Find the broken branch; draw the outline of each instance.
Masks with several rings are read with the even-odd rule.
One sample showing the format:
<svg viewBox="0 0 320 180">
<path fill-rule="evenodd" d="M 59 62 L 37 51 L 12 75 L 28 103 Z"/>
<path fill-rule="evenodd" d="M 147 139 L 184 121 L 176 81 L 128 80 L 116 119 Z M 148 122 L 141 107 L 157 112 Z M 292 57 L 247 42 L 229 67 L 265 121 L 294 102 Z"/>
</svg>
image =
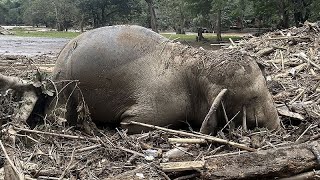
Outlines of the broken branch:
<svg viewBox="0 0 320 180">
<path fill-rule="evenodd" d="M 26 129 L 14 127 L 15 130 L 25 132 L 38 134 L 42 134 L 46 135 L 55 136 L 66 138 L 73 139 L 88 140 L 96 142 L 99 142 L 99 139 L 95 138 L 88 138 L 80 136 L 75 136 L 63 134 L 52 133 L 48 132 L 39 131 Z"/>
<path fill-rule="evenodd" d="M 6 90 L 11 89 L 18 90 L 20 91 L 26 89 L 24 88 L 29 88 L 33 85 L 29 83 L 28 83 L 24 80 L 17 77 L 11 76 L 7 76 L 0 74 L 0 89 L 2 90 Z"/>
<path fill-rule="evenodd" d="M 177 134 L 193 137 L 199 138 L 201 139 L 205 139 L 209 141 L 219 143 L 228 145 L 241 149 L 253 152 L 257 150 L 256 149 L 245 146 L 247 145 L 237 143 L 230 141 L 207 135 L 202 135 L 185 132 L 181 131 L 168 129 L 166 128 L 153 125 L 143 123 L 132 121 L 131 121 L 127 123 L 121 123 L 124 124 L 130 124 L 142 126 L 154 129 L 156 129 L 172 133 Z"/>
<path fill-rule="evenodd" d="M 19 180 L 23 180 L 25 179 L 23 174 L 18 171 L 18 170 L 11 159 L 10 158 L 1 140 L 0 141 L 0 145 L 3 152 L 7 161 L 8 161 L 11 167 L 16 174 L 18 176 Z"/>
<path fill-rule="evenodd" d="M 179 138 L 168 138 L 168 142 L 171 143 L 178 143 L 193 144 L 204 144 L 208 142 L 204 139 L 195 139 Z"/>
</svg>

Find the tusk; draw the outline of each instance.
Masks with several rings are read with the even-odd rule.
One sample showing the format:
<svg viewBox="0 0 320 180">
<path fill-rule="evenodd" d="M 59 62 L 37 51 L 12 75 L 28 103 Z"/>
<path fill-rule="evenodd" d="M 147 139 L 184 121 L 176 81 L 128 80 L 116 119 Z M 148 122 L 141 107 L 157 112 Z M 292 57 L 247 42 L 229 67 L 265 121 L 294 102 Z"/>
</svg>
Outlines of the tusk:
<svg viewBox="0 0 320 180">
<path fill-rule="evenodd" d="M 247 107 L 243 106 L 243 111 L 242 126 L 244 131 L 247 132 L 248 130 L 247 126 L 247 122 L 246 113 L 247 115 L 246 111 L 246 108 Z"/>
<path fill-rule="evenodd" d="M 209 123 L 210 125 L 209 120 L 213 113 L 216 112 L 217 109 L 220 104 L 221 101 L 223 97 L 227 91 L 227 89 L 222 89 L 220 92 L 215 98 L 210 108 L 210 109 L 203 122 L 200 129 L 200 133 L 207 134 L 208 134 L 210 130 L 208 128 Z M 214 120 L 216 120 L 215 118 Z"/>
</svg>

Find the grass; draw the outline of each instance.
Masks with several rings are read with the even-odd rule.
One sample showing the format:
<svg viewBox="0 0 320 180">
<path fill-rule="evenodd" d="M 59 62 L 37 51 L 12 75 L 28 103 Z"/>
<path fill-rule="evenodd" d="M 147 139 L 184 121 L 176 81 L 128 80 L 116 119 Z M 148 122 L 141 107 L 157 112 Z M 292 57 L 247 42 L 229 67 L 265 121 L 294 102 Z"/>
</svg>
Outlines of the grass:
<svg viewBox="0 0 320 180">
<path fill-rule="evenodd" d="M 183 41 L 192 42 L 196 41 L 196 36 L 198 35 L 192 34 L 193 35 L 181 34 L 160 34 L 167 38 L 172 39 L 170 40 L 177 39 L 179 41 Z M 230 38 L 235 41 L 241 39 L 241 38 L 242 37 L 238 36 L 222 35 L 223 42 L 224 41 L 229 41 L 229 37 Z M 203 34 L 203 35 L 207 40 L 211 42 L 216 41 L 216 34 Z"/>
<path fill-rule="evenodd" d="M 207 33 L 202 35 L 207 39 L 207 41 L 203 41 L 197 42 L 196 39 L 197 34 L 160 34 L 167 38 L 171 40 L 177 39 L 176 40 L 181 42 L 181 43 L 189 45 L 195 47 L 201 47 L 205 49 L 211 50 L 220 49 L 220 46 L 212 46 L 211 43 L 216 43 L 217 41 L 216 34 L 212 34 Z M 242 38 L 239 36 L 223 34 L 222 35 L 222 40 L 225 42 L 230 42 L 229 39 L 230 38 L 234 41 L 240 40 Z"/>
<path fill-rule="evenodd" d="M 218 47 L 214 47 L 209 44 L 214 43 L 216 42 L 216 34 L 208 33 L 203 34 L 204 36 L 208 41 L 204 41 L 198 42 L 196 40 L 196 34 L 165 34 L 164 32 L 163 36 L 171 40 L 176 40 L 181 42 L 181 43 L 190 45 L 196 47 L 202 47 L 206 49 L 220 48 Z M 11 31 L 17 36 L 28 37 L 39 37 L 60 38 L 73 38 L 79 35 L 81 33 L 75 32 L 68 32 L 62 31 L 64 32 L 52 31 L 44 31 L 28 30 L 21 28 L 15 28 Z M 222 34 L 222 37 L 223 41 L 229 42 L 229 38 L 230 38 L 235 41 L 241 39 L 241 37 L 239 36 L 234 35 Z"/>
<path fill-rule="evenodd" d="M 13 29 L 12 31 L 16 36 L 27 37 L 42 37 L 59 38 L 73 38 L 79 35 L 81 33 L 75 32 L 68 32 L 62 31 L 64 32 L 52 31 L 28 31 L 21 29 Z"/>
</svg>

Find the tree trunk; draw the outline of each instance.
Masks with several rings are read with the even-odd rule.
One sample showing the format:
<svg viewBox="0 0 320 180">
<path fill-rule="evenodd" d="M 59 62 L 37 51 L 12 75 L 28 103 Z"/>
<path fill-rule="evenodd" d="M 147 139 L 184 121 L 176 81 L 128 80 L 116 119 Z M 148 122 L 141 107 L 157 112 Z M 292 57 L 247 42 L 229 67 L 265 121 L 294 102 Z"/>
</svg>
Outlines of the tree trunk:
<svg viewBox="0 0 320 180">
<path fill-rule="evenodd" d="M 284 29 L 289 28 L 289 17 L 288 8 L 289 4 L 288 4 L 287 0 L 282 0 L 280 1 L 279 2 L 279 6 L 280 10 L 279 8 L 281 18 L 279 23 L 278 24 L 277 28 L 280 29 Z"/>
<path fill-rule="evenodd" d="M 217 9 L 217 13 L 216 28 L 215 30 L 217 34 L 217 41 L 222 41 L 221 30 L 221 20 L 222 16 L 221 18 L 222 11 L 220 8 L 218 11 Z"/>
<path fill-rule="evenodd" d="M 56 19 L 56 27 L 57 31 L 63 31 L 63 29 L 60 21 L 58 8 L 55 2 L 52 2 L 54 6 Z"/>
<path fill-rule="evenodd" d="M 185 34 L 185 29 L 184 31 L 185 24 L 185 20 L 186 22 L 185 18 L 184 13 L 180 5 L 179 7 L 180 15 L 178 25 L 176 25 L 176 34 Z"/>
<path fill-rule="evenodd" d="M 150 15 L 150 24 L 151 28 L 153 31 L 158 33 L 157 24 L 156 16 L 154 8 L 154 4 L 153 0 L 144 0 L 147 2 Z"/>
<path fill-rule="evenodd" d="M 206 164 L 206 174 L 208 175 L 207 179 L 270 179 L 273 177 L 288 177 L 317 168 L 318 165 L 317 160 L 315 153 L 320 150 L 319 145 L 320 141 L 315 141 L 302 144 L 273 149 L 268 150 L 264 150 L 256 152 L 230 156 L 223 156 L 207 159 Z M 314 153 L 312 149 L 316 149 Z"/>
<path fill-rule="evenodd" d="M 198 32 L 197 41 L 202 41 L 206 39 L 203 37 L 203 29 L 202 28 L 198 28 Z"/>
<path fill-rule="evenodd" d="M 294 17 L 295 23 L 298 28 L 300 26 L 309 18 L 310 14 L 310 6 L 312 1 L 298 0 L 292 0 L 292 1 L 294 8 Z"/>
<path fill-rule="evenodd" d="M 83 33 L 84 31 L 84 14 L 81 15 L 80 26 L 80 32 Z"/>
<path fill-rule="evenodd" d="M 105 11 L 105 7 L 101 7 L 101 24 L 102 26 L 106 25 L 106 20 Z"/>
</svg>

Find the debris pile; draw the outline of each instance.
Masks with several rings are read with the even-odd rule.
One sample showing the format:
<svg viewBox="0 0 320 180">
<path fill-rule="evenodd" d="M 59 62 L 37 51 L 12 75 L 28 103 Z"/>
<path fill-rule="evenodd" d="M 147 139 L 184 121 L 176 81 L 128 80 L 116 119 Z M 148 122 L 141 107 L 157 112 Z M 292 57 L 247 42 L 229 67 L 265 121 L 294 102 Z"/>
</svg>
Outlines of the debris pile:
<svg viewBox="0 0 320 180">
<path fill-rule="evenodd" d="M 11 35 L 14 34 L 4 28 L 0 26 L 0 35 Z"/>
<path fill-rule="evenodd" d="M 271 92 L 273 93 L 280 115 L 295 119 L 311 121 L 318 125 L 320 117 L 320 109 L 319 105 L 320 101 L 320 49 L 320 23 L 312 23 L 306 22 L 304 26 L 299 28 L 294 27 L 289 29 L 267 33 L 260 37 L 256 37 L 241 41 L 239 45 L 243 51 L 245 51 L 256 57 L 258 62 L 266 66 L 266 79 Z"/>
<path fill-rule="evenodd" d="M 265 129 L 245 130 L 241 128 L 231 130 L 226 127 L 220 130 L 215 137 L 192 132 L 179 131 L 152 126 L 155 130 L 150 132 L 134 135 L 128 135 L 125 130 L 113 129 L 88 129 L 84 130 L 78 127 L 69 127 L 59 121 L 50 121 L 45 118 L 44 123 L 31 130 L 27 126 L 10 122 L 3 125 L 1 131 L 2 135 L 0 143 L 2 151 L 2 158 L 6 161 L 5 170 L 7 179 L 58 179 L 218 179 L 269 179 L 277 177 L 291 177 L 298 174 L 303 178 L 317 177 L 320 173 L 312 170 L 317 168 L 320 162 L 319 150 L 320 144 L 319 137 L 320 129 L 319 125 L 320 111 L 319 107 L 320 97 L 319 77 L 320 55 L 319 49 L 320 35 L 320 26 L 316 23 L 306 23 L 303 27 L 277 31 L 268 33 L 260 37 L 255 37 L 235 43 L 230 48 L 238 48 L 243 51 L 257 57 L 257 61 L 265 66 L 267 80 L 282 119 L 283 129 L 272 132 Z M 5 112 L 7 119 L 13 118 L 21 102 L 13 93 L 9 92 L 0 98 L 1 107 L 5 105 L 7 109 L 1 109 L 1 113 Z M 25 69 L 16 68 L 15 71 L 0 71 L 6 75 L 17 75 L 26 79 L 30 78 L 30 74 L 23 73 Z M 48 64 L 53 62 L 47 62 L 34 61 L 27 67 L 31 70 L 39 69 L 37 64 Z M 21 57 L 12 64 L 19 62 L 28 62 L 26 58 Z M 135 125 L 150 126 L 146 124 L 138 123 Z M 2 62 L 9 58 L 1 57 Z M 21 67 L 16 64 L 11 67 Z"/>
</svg>

